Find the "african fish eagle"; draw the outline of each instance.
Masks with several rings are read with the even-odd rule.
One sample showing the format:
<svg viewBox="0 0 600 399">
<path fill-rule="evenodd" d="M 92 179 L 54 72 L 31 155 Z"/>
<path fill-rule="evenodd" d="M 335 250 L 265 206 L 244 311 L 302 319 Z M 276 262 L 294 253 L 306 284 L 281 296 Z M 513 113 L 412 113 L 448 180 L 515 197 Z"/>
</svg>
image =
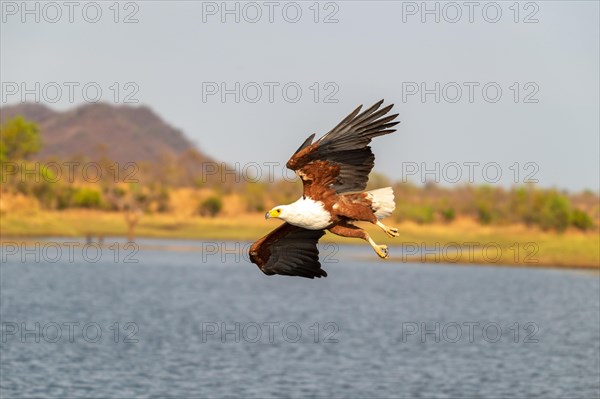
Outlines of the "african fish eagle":
<svg viewBox="0 0 600 399">
<path fill-rule="evenodd" d="M 367 232 L 352 223 L 358 221 L 370 222 L 382 228 L 391 238 L 399 235 L 397 228 L 385 226 L 380 220 L 390 215 L 395 207 L 394 196 L 391 186 L 365 192 L 369 174 L 373 167 L 375 157 L 368 145 L 374 137 L 388 134 L 397 131 L 391 128 L 400 122 L 392 122 L 399 114 L 385 115 L 392 109 L 393 104 L 380 109 L 383 99 L 361 113 L 362 105 L 358 107 L 329 132 L 313 143 L 315 134 L 310 135 L 288 161 L 286 166 L 297 173 L 303 183 L 303 196 L 292 204 L 276 206 L 265 214 L 265 218 L 278 218 L 286 222 L 254 243 L 249 250 L 250 259 L 267 275 L 277 274 L 310 278 L 327 276 L 319 261 L 317 243 L 327 230 L 339 236 L 359 238 L 367 241 L 381 258 L 388 258 L 388 246 L 376 244 Z"/>
</svg>

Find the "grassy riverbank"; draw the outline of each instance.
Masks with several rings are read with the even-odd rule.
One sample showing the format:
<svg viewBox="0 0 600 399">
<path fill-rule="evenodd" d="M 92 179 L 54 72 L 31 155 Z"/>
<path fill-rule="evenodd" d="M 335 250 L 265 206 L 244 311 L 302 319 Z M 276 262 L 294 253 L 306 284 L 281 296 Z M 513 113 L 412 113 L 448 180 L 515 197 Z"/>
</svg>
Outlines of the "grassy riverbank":
<svg viewBox="0 0 600 399">
<path fill-rule="evenodd" d="M 436 263 L 459 263 L 590 268 L 600 268 L 600 239 L 597 230 L 586 233 L 571 230 L 561 234 L 528 228 L 520 225 L 504 226 L 482 226 L 470 220 L 461 220 L 450 224 L 437 224 L 419 225 L 412 223 L 403 223 L 396 226 L 400 229 L 401 237 L 394 239 L 389 238 L 376 227 L 364 226 L 378 243 L 404 246 L 404 252 L 409 254 L 401 258 L 398 250 L 392 250 L 392 259 L 410 261 Z M 110 212 L 70 210 L 61 212 L 7 213 L 1 215 L 0 226 L 0 236 L 4 241 L 17 237 L 25 238 L 46 237 L 125 236 L 128 227 L 122 214 Z M 235 218 L 207 218 L 157 214 L 143 216 L 136 229 L 136 237 L 252 241 L 265 234 L 277 225 L 276 221 L 267 221 L 259 214 L 243 214 Z M 325 241 L 367 245 L 360 241 L 342 238 L 328 233 L 324 238 Z M 421 249 L 438 249 L 423 254 Z"/>
</svg>

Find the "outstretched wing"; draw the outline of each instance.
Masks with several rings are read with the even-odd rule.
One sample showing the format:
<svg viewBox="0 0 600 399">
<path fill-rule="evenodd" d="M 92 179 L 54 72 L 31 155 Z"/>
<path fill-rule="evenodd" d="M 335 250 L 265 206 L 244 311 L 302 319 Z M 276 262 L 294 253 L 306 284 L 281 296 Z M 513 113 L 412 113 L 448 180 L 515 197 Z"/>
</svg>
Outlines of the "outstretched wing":
<svg viewBox="0 0 600 399">
<path fill-rule="evenodd" d="M 253 244 L 250 249 L 249 253 L 251 261 L 257 265 L 265 274 L 270 275 L 276 274 L 292 276 L 299 276 L 308 278 L 321 277 L 326 277 L 327 274 L 321 267 L 317 245 L 318 240 L 326 233 L 322 230 L 310 230 L 294 226 L 288 223 L 284 223 L 280 226 Z"/>
<path fill-rule="evenodd" d="M 312 144 L 314 134 L 309 137 L 294 154 L 287 163 L 287 167 L 295 171 L 302 178 L 304 186 L 304 195 L 314 199 L 321 198 L 329 193 L 338 193 L 363 191 L 366 187 L 369 174 L 373 167 L 375 158 L 368 144 L 375 137 L 391 133 L 397 130 L 391 128 L 400 122 L 392 122 L 399 114 L 386 116 L 393 106 L 392 104 L 380 109 L 383 99 L 366 110 L 359 114 L 362 105 L 358 107 L 329 132 Z"/>
</svg>

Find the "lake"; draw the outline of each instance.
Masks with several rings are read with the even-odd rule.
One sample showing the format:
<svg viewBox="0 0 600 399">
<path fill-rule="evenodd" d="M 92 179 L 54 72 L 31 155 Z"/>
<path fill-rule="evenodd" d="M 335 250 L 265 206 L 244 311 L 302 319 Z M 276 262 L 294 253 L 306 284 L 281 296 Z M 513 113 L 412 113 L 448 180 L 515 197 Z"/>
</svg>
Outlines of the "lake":
<svg viewBox="0 0 600 399">
<path fill-rule="evenodd" d="M 434 265 L 380 261 L 368 246 L 321 246 L 328 278 L 312 280 L 279 276 L 267 277 L 238 253 L 247 243 L 203 243 L 196 241 L 139 240 L 140 250 L 112 245 L 113 239 L 106 239 L 99 255 L 95 246 L 84 249 L 82 241 L 58 239 L 38 247 L 4 247 L 0 272 L 1 355 L 0 397 L 22 397 L 326 397 L 600 397 L 600 283 L 598 273 L 572 270 Z"/>
</svg>

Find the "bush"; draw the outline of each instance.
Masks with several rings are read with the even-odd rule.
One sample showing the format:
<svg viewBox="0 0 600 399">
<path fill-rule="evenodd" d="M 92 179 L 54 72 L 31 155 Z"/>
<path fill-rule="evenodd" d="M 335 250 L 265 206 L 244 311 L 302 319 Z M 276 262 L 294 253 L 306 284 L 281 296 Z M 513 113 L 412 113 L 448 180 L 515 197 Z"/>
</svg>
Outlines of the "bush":
<svg viewBox="0 0 600 399">
<path fill-rule="evenodd" d="M 410 220 L 415 222 L 419 224 L 427 224 L 433 222 L 435 213 L 432 207 L 427 205 L 405 204 L 399 204 L 399 209 L 398 214 L 400 220 Z"/>
<path fill-rule="evenodd" d="M 570 225 L 570 213 L 571 215 L 569 199 L 557 193 L 549 193 L 544 200 L 543 206 L 541 208 L 539 214 L 539 224 L 542 229 L 554 229 L 558 231 L 564 231 Z"/>
<path fill-rule="evenodd" d="M 67 186 L 62 189 L 58 191 L 56 198 L 56 209 L 62 210 L 70 207 L 73 205 L 72 202 L 74 198 L 77 191 L 74 187 Z"/>
<path fill-rule="evenodd" d="M 74 192 L 72 200 L 73 205 L 77 207 L 88 208 L 97 208 L 101 207 L 102 201 L 101 193 L 99 191 L 89 188 L 80 188 Z"/>
<path fill-rule="evenodd" d="M 212 196 L 203 201 L 200 205 L 199 210 L 200 215 L 213 217 L 217 215 L 221 211 L 223 204 L 220 198 L 216 196 Z"/>
<path fill-rule="evenodd" d="M 580 230 L 585 231 L 590 229 L 594 227 L 594 223 L 591 217 L 587 213 L 583 211 L 578 209 L 574 209 L 571 216 L 571 221 L 572 225 Z"/>
<path fill-rule="evenodd" d="M 475 207 L 478 219 L 480 223 L 485 225 L 490 224 L 498 219 L 498 212 L 497 212 L 495 196 L 496 192 L 491 186 L 484 185 L 476 188 L 475 195 Z"/>
<path fill-rule="evenodd" d="M 454 220 L 456 216 L 455 211 L 453 208 L 446 208 L 439 211 L 442 217 L 445 222 L 450 222 Z"/>
<path fill-rule="evenodd" d="M 483 204 L 479 205 L 477 210 L 478 218 L 479 222 L 484 225 L 486 225 L 491 224 L 494 219 L 494 216 L 492 211 L 489 206 L 487 206 Z"/>
<path fill-rule="evenodd" d="M 50 169 L 43 165 L 28 163 L 23 163 L 19 166 L 20 170 L 17 175 L 2 176 L 6 178 L 7 184 L 14 184 L 14 188 L 19 192 L 27 196 L 34 196 L 44 208 L 51 209 L 55 208 L 60 194 L 63 190 L 62 184 L 58 180 L 56 175 Z M 17 179 L 11 181 L 8 179 L 17 177 Z"/>
<path fill-rule="evenodd" d="M 509 195 L 508 214 L 509 219 L 514 222 L 523 222 L 528 225 L 531 225 L 534 221 L 530 219 L 532 218 L 531 209 L 531 205 L 533 194 L 533 188 L 519 187 L 510 191 Z"/>
</svg>

